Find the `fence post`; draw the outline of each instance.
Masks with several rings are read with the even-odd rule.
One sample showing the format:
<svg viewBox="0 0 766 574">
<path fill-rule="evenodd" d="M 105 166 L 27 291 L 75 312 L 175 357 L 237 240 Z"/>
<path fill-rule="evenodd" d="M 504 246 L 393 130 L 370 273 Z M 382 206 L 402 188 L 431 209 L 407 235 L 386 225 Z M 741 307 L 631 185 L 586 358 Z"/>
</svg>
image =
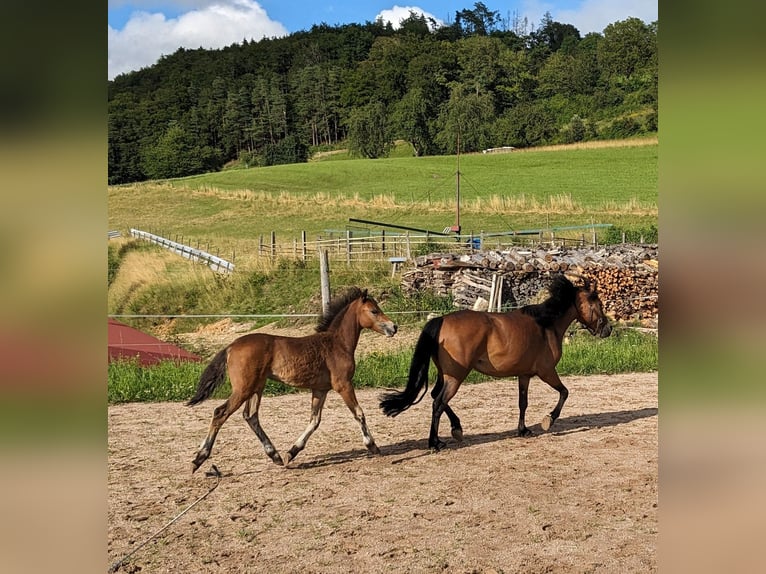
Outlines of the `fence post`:
<svg viewBox="0 0 766 574">
<path fill-rule="evenodd" d="M 386 252 L 386 247 L 385 230 L 381 230 L 381 250 L 384 255 Z"/>
<path fill-rule="evenodd" d="M 351 253 L 352 249 L 351 244 L 351 231 L 347 229 L 346 234 L 346 260 L 347 266 L 350 266 L 351 260 Z"/>
<path fill-rule="evenodd" d="M 276 257 L 276 244 L 275 231 L 271 231 L 270 243 L 271 255 L 271 260 L 274 261 Z"/>
<path fill-rule="evenodd" d="M 328 250 L 319 248 L 320 268 L 320 287 L 322 303 L 322 311 L 323 315 L 328 312 L 330 301 L 329 272 L 329 263 Z"/>
<path fill-rule="evenodd" d="M 410 239 L 409 230 L 407 230 L 405 234 L 406 246 L 406 254 L 407 260 L 411 260 L 411 254 Z"/>
<path fill-rule="evenodd" d="M 260 234 L 259 236 L 258 251 L 258 255 L 259 257 L 263 256 L 264 246 L 263 234 Z"/>
<path fill-rule="evenodd" d="M 304 229 L 301 233 L 302 249 L 302 260 L 306 262 L 307 254 L 307 245 L 306 232 Z"/>
<path fill-rule="evenodd" d="M 493 312 L 495 309 L 497 282 L 498 275 L 493 273 L 491 280 L 491 284 L 489 297 L 488 310 L 489 312 Z"/>
</svg>

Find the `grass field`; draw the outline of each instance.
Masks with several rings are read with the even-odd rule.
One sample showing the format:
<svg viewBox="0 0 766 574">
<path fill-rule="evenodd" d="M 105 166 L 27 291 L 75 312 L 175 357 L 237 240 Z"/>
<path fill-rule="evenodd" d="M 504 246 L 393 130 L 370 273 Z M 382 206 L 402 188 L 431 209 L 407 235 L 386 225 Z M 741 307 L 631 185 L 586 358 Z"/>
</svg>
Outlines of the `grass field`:
<svg viewBox="0 0 766 574">
<path fill-rule="evenodd" d="M 312 239 L 331 230 L 345 230 L 351 217 L 440 231 L 455 221 L 457 157 L 453 156 L 367 160 L 340 159 L 344 154 L 333 154 L 333 160 L 260 168 L 238 169 L 173 180 L 109 188 L 109 228 L 125 231 L 134 227 L 218 248 L 224 254 L 253 252 L 259 236 L 277 232 L 277 241 L 290 242 L 305 230 Z M 501 154 L 473 154 L 460 156 L 461 223 L 465 233 L 608 223 L 627 229 L 644 228 L 657 223 L 657 139 L 638 141 L 644 145 L 569 148 L 544 151 L 517 151 Z"/>
</svg>

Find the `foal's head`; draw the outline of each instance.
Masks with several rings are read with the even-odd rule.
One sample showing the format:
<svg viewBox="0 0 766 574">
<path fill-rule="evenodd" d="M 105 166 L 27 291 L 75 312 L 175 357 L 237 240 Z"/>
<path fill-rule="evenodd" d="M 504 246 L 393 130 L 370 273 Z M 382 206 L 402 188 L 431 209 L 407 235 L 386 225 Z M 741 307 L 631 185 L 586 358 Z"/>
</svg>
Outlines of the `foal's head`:
<svg viewBox="0 0 766 574">
<path fill-rule="evenodd" d="M 612 329 L 606 316 L 603 310 L 603 306 L 597 293 L 595 284 L 591 284 L 590 280 L 584 279 L 584 285 L 578 288 L 575 297 L 575 308 L 577 312 L 577 320 L 593 335 L 602 338 L 608 337 L 611 333 Z"/>
<path fill-rule="evenodd" d="M 367 290 L 363 290 L 358 300 L 357 317 L 362 328 L 367 328 L 390 337 L 394 335 L 398 329 L 397 325 L 384 314 L 375 300 L 367 294 Z"/>
<path fill-rule="evenodd" d="M 316 328 L 316 332 L 325 332 L 337 327 L 343 321 L 350 318 L 350 314 L 354 314 L 361 328 L 367 328 L 390 337 L 396 333 L 398 328 L 382 311 L 375 300 L 368 295 L 367 291 L 354 287 L 347 291 L 343 296 L 336 299 L 331 302 L 328 309 L 320 320 Z"/>
</svg>

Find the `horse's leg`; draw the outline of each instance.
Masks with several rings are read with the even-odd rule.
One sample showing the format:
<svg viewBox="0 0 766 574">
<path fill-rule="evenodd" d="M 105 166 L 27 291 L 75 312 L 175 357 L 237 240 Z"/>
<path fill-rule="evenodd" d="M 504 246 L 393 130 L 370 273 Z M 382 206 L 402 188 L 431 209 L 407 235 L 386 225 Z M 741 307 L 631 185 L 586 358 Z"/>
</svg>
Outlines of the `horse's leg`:
<svg viewBox="0 0 766 574">
<path fill-rule="evenodd" d="M 245 406 L 243 414 L 246 421 L 261 442 L 266 453 L 275 464 L 283 465 L 282 458 L 261 426 L 259 422 L 259 408 L 262 396 L 263 388 L 264 384 L 261 384 L 249 401 Z"/>
<path fill-rule="evenodd" d="M 305 448 L 306 443 L 309 438 L 318 427 L 321 421 L 321 414 L 328 391 L 326 390 L 318 390 L 314 389 L 312 392 L 312 403 L 311 416 L 309 424 L 305 430 L 295 442 L 290 449 L 285 458 L 285 466 L 296 457 L 299 452 Z"/>
<path fill-rule="evenodd" d="M 208 434 L 201 444 L 199 449 L 192 463 L 192 472 L 195 472 L 204 461 L 209 457 L 217 435 L 221 427 L 231 414 L 237 411 L 247 398 L 240 393 L 234 391 L 227 401 L 215 409 Z"/>
<path fill-rule="evenodd" d="M 433 401 L 432 420 L 429 438 L 429 448 L 437 451 L 444 447 L 445 443 L 439 440 L 438 435 L 438 430 L 440 418 L 442 414 L 448 407 L 448 402 L 456 393 L 462 381 L 452 376 L 448 376 L 443 378 L 443 385 Z"/>
<path fill-rule="evenodd" d="M 363 441 L 369 452 L 376 455 L 381 454 L 380 451 L 367 427 L 366 420 L 364 413 L 356 398 L 353 386 L 349 383 L 341 386 L 336 389 L 356 419 L 360 426 L 363 437 Z"/>
<path fill-rule="evenodd" d="M 518 401 L 519 407 L 518 436 L 529 436 L 533 433 L 525 426 L 525 414 L 528 403 L 528 389 L 531 377 L 527 375 L 520 375 L 518 378 L 519 396 Z"/>
<path fill-rule="evenodd" d="M 460 420 L 453 410 L 449 405 L 445 405 L 444 412 L 449 418 L 451 425 L 451 433 L 454 439 L 459 442 L 463 442 L 463 431 Z M 440 372 L 438 375 L 431 393 L 432 398 L 436 398 L 441 391 L 444 383 L 443 376 Z"/>
<path fill-rule="evenodd" d="M 555 370 L 554 370 L 549 373 L 538 373 L 539 377 L 553 388 L 559 392 L 559 399 L 556 406 L 549 414 L 545 416 L 541 422 L 541 426 L 544 431 L 548 430 L 559 416 L 561 411 L 568 396 L 568 390 L 564 385 Z"/>
</svg>

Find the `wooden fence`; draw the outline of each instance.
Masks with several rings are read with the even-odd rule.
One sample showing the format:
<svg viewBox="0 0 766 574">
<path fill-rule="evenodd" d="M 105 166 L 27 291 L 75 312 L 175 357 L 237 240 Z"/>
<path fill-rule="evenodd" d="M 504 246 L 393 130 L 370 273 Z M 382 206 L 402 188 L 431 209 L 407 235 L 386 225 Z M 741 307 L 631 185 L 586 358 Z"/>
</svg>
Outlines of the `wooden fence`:
<svg viewBox="0 0 766 574">
<path fill-rule="evenodd" d="M 390 262 L 397 270 L 403 261 L 410 261 L 418 256 L 433 253 L 470 254 L 490 250 L 500 251 L 527 246 L 562 247 L 594 247 L 598 244 L 596 230 L 611 224 L 594 224 L 586 226 L 561 227 L 541 230 L 526 230 L 515 232 L 483 232 L 463 235 L 407 232 L 403 233 L 362 229 L 329 230 L 323 235 L 310 240 L 306 231 L 301 232 L 300 238 L 282 238 L 273 230 L 268 236 L 260 235 L 255 253 L 241 252 L 246 259 L 254 258 L 272 264 L 280 260 L 308 261 L 317 259 L 320 253 L 326 252 L 330 261 L 349 265 Z M 230 262 L 199 248 L 200 240 L 196 249 L 176 237 L 175 242 L 162 235 L 130 228 L 130 235 L 162 246 L 188 259 L 203 262 L 218 272 L 228 273 L 234 270 L 234 252 Z"/>
<path fill-rule="evenodd" d="M 514 233 L 485 233 L 458 235 L 372 232 L 364 230 L 358 231 L 353 230 L 331 231 L 312 240 L 308 239 L 306 232 L 302 232 L 300 239 L 283 240 L 273 231 L 269 236 L 259 235 L 257 257 L 273 261 L 287 259 L 307 261 L 315 259 L 321 251 L 327 251 L 331 260 L 348 264 L 382 261 L 410 260 L 419 255 L 437 252 L 446 252 L 456 254 L 469 254 L 489 249 L 500 250 L 523 246 L 542 245 L 553 247 L 580 247 L 597 245 L 596 228 L 606 227 L 610 224 L 598 224 L 591 226 L 581 226 L 548 230 L 537 230 Z"/>
</svg>

